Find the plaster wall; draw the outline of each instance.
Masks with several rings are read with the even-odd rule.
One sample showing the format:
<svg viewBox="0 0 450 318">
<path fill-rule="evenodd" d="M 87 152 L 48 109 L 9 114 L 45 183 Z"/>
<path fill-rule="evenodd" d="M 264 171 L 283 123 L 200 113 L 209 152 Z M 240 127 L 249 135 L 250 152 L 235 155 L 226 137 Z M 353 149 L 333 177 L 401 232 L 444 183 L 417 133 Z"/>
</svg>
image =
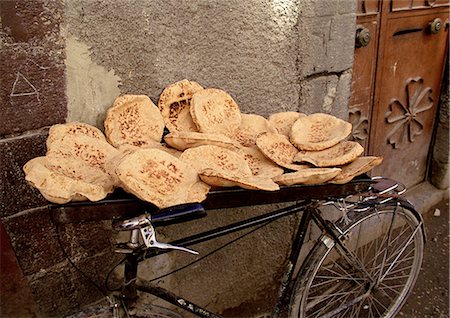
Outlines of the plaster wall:
<svg viewBox="0 0 450 318">
<path fill-rule="evenodd" d="M 307 113 L 326 112 L 346 119 L 353 59 L 356 1 L 342 0 L 185 1 L 77 0 L 31 0 L 27 2 L 11 1 L 15 18 L 21 25 L 11 24 L 2 17 L 2 40 L 5 45 L 3 64 L 8 85 L 2 86 L 3 107 L 8 111 L 1 121 L 2 135 L 1 144 L 2 171 L 8 171 L 2 177 L 2 219 L 23 272 L 28 280 L 35 300 L 44 316 L 58 316 L 75 310 L 101 296 L 85 278 L 68 264 L 57 238 L 57 231 L 45 208 L 38 208 L 46 203 L 37 192 L 25 184 L 21 168 L 27 160 L 45 153 L 46 126 L 65 121 L 81 121 L 101 127 L 106 110 L 120 93 L 146 94 L 156 103 L 162 90 L 170 83 L 186 78 L 196 81 L 206 87 L 218 87 L 230 92 L 244 113 L 255 113 L 265 116 L 278 111 L 295 110 Z M 160 280 L 160 284 L 167 286 L 198 303 L 227 314 L 251 316 L 269 311 L 280 278 L 283 261 L 290 247 L 288 242 L 298 221 L 295 216 L 277 222 L 229 247 L 226 253 L 218 253 L 188 270 Z M 67 253 L 87 275 L 102 285 L 107 272 L 120 258 L 112 253 L 111 246 L 116 237 L 107 221 L 63 226 L 59 230 L 60 240 Z M 188 224 L 181 231 L 204 229 L 229 223 L 244 216 L 251 216 L 275 207 L 262 207 L 210 212 L 213 217 Z M 169 271 L 190 260 L 188 255 L 175 254 L 156 259 L 156 269 Z M 160 233 L 161 241 L 174 239 L 182 234 L 177 228 L 168 228 Z M 138 275 L 148 278 L 155 275 L 153 264 L 147 262 Z M 207 251 L 226 243 L 220 240 L 212 245 L 197 246 L 200 250 Z M 9 94 L 16 80 L 21 86 L 16 86 L 18 96 Z"/>
</svg>

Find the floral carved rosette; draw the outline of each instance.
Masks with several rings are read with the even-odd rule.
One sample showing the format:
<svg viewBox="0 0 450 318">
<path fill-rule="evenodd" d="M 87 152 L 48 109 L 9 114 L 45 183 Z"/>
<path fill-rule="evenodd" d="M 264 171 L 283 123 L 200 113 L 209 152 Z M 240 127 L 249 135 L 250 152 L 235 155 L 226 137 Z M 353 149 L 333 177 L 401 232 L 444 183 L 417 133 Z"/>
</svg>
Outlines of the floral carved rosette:
<svg viewBox="0 0 450 318">
<path fill-rule="evenodd" d="M 367 117 L 363 116 L 361 110 L 357 109 L 351 109 L 349 112 L 349 121 L 352 125 L 352 133 L 351 135 L 353 140 L 359 141 L 366 140 L 368 137 L 369 133 L 369 122 Z"/>
<path fill-rule="evenodd" d="M 414 142 L 416 136 L 420 135 L 423 131 L 423 127 L 422 119 L 423 113 L 433 107 L 432 89 L 429 87 L 424 87 L 423 78 L 414 78 L 408 80 L 406 86 L 406 101 L 403 103 L 397 99 L 393 100 L 389 105 L 389 108 L 385 115 L 386 122 L 392 127 L 388 133 L 387 140 L 394 148 L 400 148 L 400 146 L 409 142 Z"/>
</svg>

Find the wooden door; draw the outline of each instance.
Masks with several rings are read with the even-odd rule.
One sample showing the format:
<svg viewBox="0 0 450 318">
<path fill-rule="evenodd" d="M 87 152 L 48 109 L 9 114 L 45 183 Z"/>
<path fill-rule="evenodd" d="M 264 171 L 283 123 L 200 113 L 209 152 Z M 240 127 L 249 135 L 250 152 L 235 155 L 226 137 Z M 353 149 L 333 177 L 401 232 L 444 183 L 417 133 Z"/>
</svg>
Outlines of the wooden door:
<svg viewBox="0 0 450 318">
<path fill-rule="evenodd" d="M 411 186 L 424 180 L 426 176 L 429 150 L 432 141 L 434 122 L 436 117 L 441 83 L 448 44 L 448 29 L 449 1 L 439 0 L 434 1 L 418 0 L 384 0 L 379 6 L 377 25 L 378 42 L 373 44 L 378 46 L 376 57 L 372 61 L 377 66 L 371 88 L 373 98 L 368 113 L 368 139 L 364 142 L 369 154 L 384 156 L 384 163 L 374 170 L 374 174 L 389 176 Z M 354 77 L 360 78 L 360 73 L 369 71 L 354 69 Z M 350 105 L 350 116 L 356 109 L 354 103 Z M 360 94 L 356 89 L 355 80 L 353 94 Z M 358 60 L 355 49 L 355 62 Z M 352 97 L 352 102 L 359 99 Z"/>
<path fill-rule="evenodd" d="M 358 0 L 356 39 L 354 58 L 352 84 L 352 94 L 349 103 L 349 120 L 352 124 L 353 129 L 352 134 L 353 139 L 359 142 L 364 147 L 366 154 L 369 146 L 369 133 L 370 129 L 369 125 L 372 111 L 375 77 L 377 53 L 378 47 L 378 33 L 379 31 L 381 2 L 377 1 L 370 1 Z M 357 38 L 361 36 L 365 43 L 358 43 L 362 40 Z"/>
</svg>

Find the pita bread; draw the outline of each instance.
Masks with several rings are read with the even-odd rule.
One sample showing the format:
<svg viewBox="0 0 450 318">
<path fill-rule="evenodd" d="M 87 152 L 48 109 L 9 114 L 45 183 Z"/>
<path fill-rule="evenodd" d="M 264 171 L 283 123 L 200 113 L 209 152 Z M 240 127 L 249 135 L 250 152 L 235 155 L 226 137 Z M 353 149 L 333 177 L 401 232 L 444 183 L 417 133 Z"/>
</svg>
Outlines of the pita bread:
<svg viewBox="0 0 450 318">
<path fill-rule="evenodd" d="M 212 145 L 205 145 L 188 149 L 184 151 L 180 158 L 183 161 L 191 165 L 197 172 L 210 168 L 216 171 L 235 175 L 252 177 L 252 172 L 250 168 L 242 155 L 228 149 Z"/>
<path fill-rule="evenodd" d="M 100 140 L 105 141 L 107 140 L 101 130 L 93 126 L 84 123 L 78 122 L 71 122 L 69 123 L 52 125 L 49 131 L 48 137 L 46 141 L 47 150 L 52 148 L 53 143 L 58 140 L 59 140 L 68 135 L 79 135 L 86 136 Z"/>
<path fill-rule="evenodd" d="M 72 201 L 97 201 L 105 198 L 115 188 L 111 178 L 101 169 L 87 165 L 85 162 L 72 158 L 62 158 L 45 156 L 35 158 L 26 163 L 23 169 L 25 173 L 25 178 L 33 187 L 37 188 L 40 192 L 48 201 L 59 204 L 63 204 Z"/>
<path fill-rule="evenodd" d="M 67 158 L 74 158 L 82 160 L 88 165 L 92 167 L 97 167 L 105 171 L 105 163 L 119 153 L 119 151 L 105 141 L 82 135 L 65 135 L 63 138 L 52 143 L 52 147 L 47 152 L 47 156 L 55 156 Z"/>
<path fill-rule="evenodd" d="M 165 144 L 156 143 L 156 144 L 151 146 L 145 147 L 140 147 L 128 145 L 124 145 L 119 148 L 119 153 L 110 159 L 105 163 L 105 169 L 108 174 L 115 180 L 116 185 L 121 186 L 121 183 L 117 175 L 116 170 L 117 167 L 120 163 L 123 158 L 132 153 L 138 150 L 143 149 L 156 149 L 161 150 L 177 158 L 181 156 L 182 152 L 175 149 L 171 148 Z"/>
<path fill-rule="evenodd" d="M 290 142 L 300 150 L 317 151 L 332 147 L 349 136 L 351 132 L 352 128 L 351 124 L 343 120 L 331 115 L 318 113 L 307 116 L 298 118 L 294 123 L 291 129 L 290 136 Z"/>
<path fill-rule="evenodd" d="M 124 157 L 116 168 L 116 173 L 121 182 L 124 189 L 133 194 L 142 200 L 149 202 L 160 208 L 168 207 L 174 205 L 192 202 L 200 202 L 204 200 L 209 190 L 208 186 L 199 184 L 200 180 L 196 171 L 187 164 L 175 157 L 159 149 L 140 149 Z"/>
<path fill-rule="evenodd" d="M 270 132 L 275 133 L 277 132 L 275 128 L 271 126 L 267 119 L 259 115 L 251 114 L 241 114 L 241 123 L 235 133 L 233 139 L 240 143 L 242 146 L 247 147 L 255 146 L 257 137 L 264 132 Z"/>
<path fill-rule="evenodd" d="M 257 146 L 265 156 L 277 164 L 288 169 L 295 170 L 299 170 L 304 169 L 309 167 L 305 165 L 298 165 L 293 163 L 294 157 L 297 155 L 298 151 L 289 141 L 286 136 L 276 133 L 263 133 L 257 137 L 256 144 Z"/>
<path fill-rule="evenodd" d="M 320 184 L 325 182 L 335 177 L 340 173 L 341 169 L 337 168 L 311 168 L 284 174 L 273 178 L 273 181 L 281 185 L 286 185 L 288 186 L 298 184 Z"/>
<path fill-rule="evenodd" d="M 97 167 L 103 170 L 106 162 L 119 153 L 119 151 L 105 141 L 103 141 L 90 137 L 79 135 L 68 135 L 59 140 L 54 142 L 51 149 L 47 151 L 47 156 L 55 156 L 63 158 L 70 158 L 82 160 L 88 165 L 92 167 Z"/>
<path fill-rule="evenodd" d="M 367 156 L 365 157 L 359 157 L 357 158 L 349 164 L 341 167 L 342 170 L 336 177 L 328 182 L 338 184 L 343 184 L 349 182 L 355 177 L 369 171 L 374 167 L 382 163 L 383 158 L 374 156 Z"/>
<path fill-rule="evenodd" d="M 184 152 L 185 149 L 197 147 L 203 145 L 214 145 L 226 148 L 234 151 L 238 151 L 240 147 L 233 141 L 229 138 L 224 135 L 218 134 L 209 133 L 189 132 L 178 132 L 174 133 L 170 133 L 164 137 L 164 141 L 172 147 Z"/>
<path fill-rule="evenodd" d="M 204 89 L 201 85 L 195 82 L 186 79 L 174 83 L 165 88 L 161 94 L 158 102 L 158 106 L 164 119 L 165 124 L 170 132 L 189 131 L 198 131 L 196 126 L 191 117 L 190 110 L 191 99 L 193 94 Z"/>
<path fill-rule="evenodd" d="M 276 129 L 278 133 L 284 135 L 289 138 L 290 132 L 291 129 L 293 124 L 297 119 L 301 117 L 305 117 L 306 115 L 302 113 L 289 111 L 290 112 L 283 112 L 275 113 L 269 116 L 268 120 L 272 127 Z"/>
<path fill-rule="evenodd" d="M 164 121 L 158 108 L 153 103 L 148 96 L 142 95 L 124 95 L 117 98 L 110 109 L 108 109 L 104 124 L 105 128 L 105 133 L 108 141 L 117 148 L 125 144 L 141 147 L 144 147 L 156 142 L 160 142 L 164 131 Z"/>
<path fill-rule="evenodd" d="M 153 148 L 161 150 L 166 152 L 177 158 L 181 157 L 182 151 L 180 151 L 171 147 L 170 146 L 170 145 L 163 143 L 164 144 L 160 144 L 157 146 L 151 148 Z"/>
<path fill-rule="evenodd" d="M 231 96 L 223 90 L 212 88 L 209 88 L 196 92 L 192 97 L 190 110 L 192 118 L 198 129 L 198 131 L 205 133 L 216 133 L 225 135 L 232 138 L 235 132 L 241 123 L 241 114 L 238 106 Z"/>
<path fill-rule="evenodd" d="M 364 149 L 359 143 L 352 141 L 342 141 L 337 144 L 329 148 L 319 151 L 301 151 L 295 156 L 294 161 L 299 162 L 308 162 L 318 167 L 330 167 L 342 165 L 349 163 L 356 159 L 360 155 L 363 153 Z"/>
<path fill-rule="evenodd" d="M 255 177 L 244 177 L 227 173 L 220 172 L 210 168 L 203 170 L 199 173 L 201 179 L 206 183 L 210 185 L 224 187 L 231 187 L 238 186 L 245 189 L 252 190 L 257 190 L 274 191 L 279 190 L 279 185 L 267 178 Z"/>
<path fill-rule="evenodd" d="M 253 147 L 247 147 L 241 148 L 240 152 L 248 164 L 251 170 L 253 175 L 259 177 L 268 178 L 270 179 L 276 176 L 283 174 L 284 171 L 285 170 L 271 160 L 266 157 L 256 146 Z"/>
</svg>

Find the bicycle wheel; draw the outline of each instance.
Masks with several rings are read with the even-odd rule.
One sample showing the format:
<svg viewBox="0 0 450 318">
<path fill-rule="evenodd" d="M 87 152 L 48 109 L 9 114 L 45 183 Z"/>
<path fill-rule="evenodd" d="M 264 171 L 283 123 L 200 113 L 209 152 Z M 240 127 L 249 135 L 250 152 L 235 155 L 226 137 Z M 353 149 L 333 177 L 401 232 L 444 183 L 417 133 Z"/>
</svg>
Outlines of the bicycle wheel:
<svg viewBox="0 0 450 318">
<path fill-rule="evenodd" d="M 404 303 L 416 280 L 421 266 L 424 241 L 422 224 L 406 204 L 395 204 L 375 207 L 366 212 L 358 212 L 352 211 L 347 214 L 351 221 L 350 225 L 337 224 L 343 233 L 340 237 L 342 242 L 350 252 L 346 254 L 331 238 L 324 234 L 312 250 L 296 281 L 291 299 L 289 317 L 343 317 L 347 318 L 360 317 L 394 317 Z"/>
</svg>

